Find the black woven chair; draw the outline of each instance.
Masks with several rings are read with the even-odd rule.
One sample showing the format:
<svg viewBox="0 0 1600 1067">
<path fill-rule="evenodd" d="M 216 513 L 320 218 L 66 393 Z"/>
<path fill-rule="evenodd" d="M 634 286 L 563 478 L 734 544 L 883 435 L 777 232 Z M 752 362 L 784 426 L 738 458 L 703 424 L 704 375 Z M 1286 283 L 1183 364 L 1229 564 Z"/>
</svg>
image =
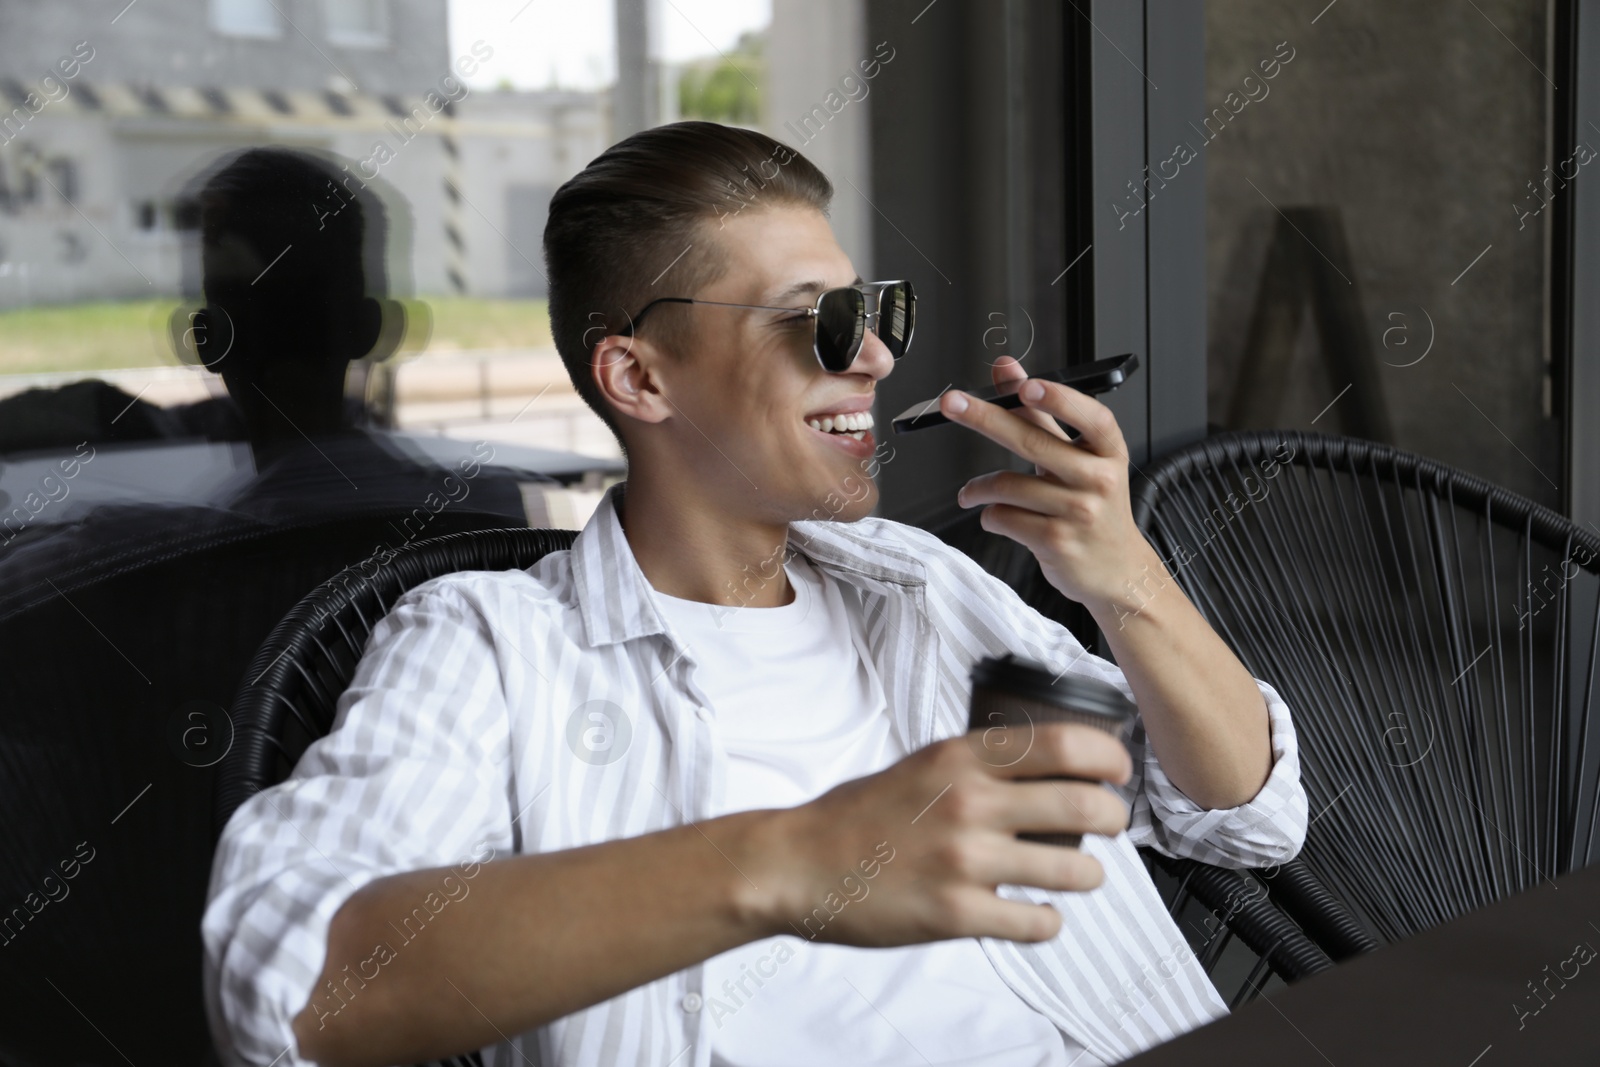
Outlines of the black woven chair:
<svg viewBox="0 0 1600 1067">
<path fill-rule="evenodd" d="M 373 629 L 404 592 L 432 578 L 460 571 L 526 569 L 550 552 L 570 548 L 577 531 L 509 528 L 462 532 L 405 545 L 381 566 L 369 562 L 347 568 L 304 597 L 274 628 L 250 664 L 232 706 L 234 744 L 219 765 L 214 800 L 212 834 L 214 844 L 234 812 L 252 795 L 285 779 L 311 743 L 331 730 L 338 697 L 350 683 Z M 471 1064 L 481 1067 L 480 1053 L 438 1061 L 444 1065 Z"/>
<path fill-rule="evenodd" d="M 1386 446 L 1355 440 L 1285 431 L 1226 434 L 1190 446 L 1149 466 L 1134 493 L 1134 516 L 1185 591 L 1256 676 L 1271 679 L 1294 712 L 1313 825 L 1300 858 L 1270 883 L 1275 897 L 1335 959 L 1401 938 L 1591 862 L 1596 852 L 1600 750 L 1589 742 L 1600 629 L 1600 539 L 1544 507 L 1449 467 Z M 1329 910 L 1346 901 L 1363 921 L 1354 926 Z"/>
<path fill-rule="evenodd" d="M 1375 948 L 1376 942 L 1364 936 L 1359 924 L 1296 862 L 1261 872 L 1232 870 L 1183 859 L 1174 859 L 1147 847 L 1140 852 L 1169 910 L 1219 991 L 1234 990 L 1228 1001 L 1233 1009 L 1259 995 L 1273 975 L 1286 984 L 1333 967 L 1327 945 Z M 1087 609 L 1063 596 L 1045 579 L 1034 555 L 1014 540 L 983 530 L 977 510 L 955 506 L 928 517 L 926 528 L 1014 589 L 1025 604 L 1070 630 L 1087 647 L 1094 648 L 1099 634 Z M 1287 893 L 1311 904 L 1298 912 L 1318 918 L 1326 935 L 1314 942 L 1276 901 Z M 1275 880 L 1277 889 L 1269 895 L 1267 883 Z"/>
<path fill-rule="evenodd" d="M 213 823 L 214 842 L 238 807 L 260 790 L 285 780 L 308 746 L 331 730 L 337 699 L 350 682 L 374 627 L 406 591 L 432 578 L 460 571 L 526 569 L 550 552 L 570 548 L 577 531 L 509 528 L 461 532 L 405 545 L 381 566 L 368 561 L 340 572 L 306 596 L 274 628 L 248 668 L 233 705 L 235 736 L 232 748 L 218 766 Z"/>
<path fill-rule="evenodd" d="M 325 583 L 292 610 L 267 639 L 251 665 L 233 705 L 235 744 L 219 767 L 213 825 L 215 838 L 241 804 L 255 793 L 286 778 L 308 746 L 331 729 L 338 696 L 350 682 L 374 626 L 405 591 L 433 577 L 462 570 L 526 569 L 548 552 L 568 548 L 577 534 L 571 531 L 508 529 L 456 534 L 408 545 L 382 568 L 350 569 Z M 1177 888 L 1173 901 L 1173 916 L 1185 917 L 1209 974 L 1233 934 L 1254 949 L 1259 960 L 1233 999 L 1234 1006 L 1260 991 L 1269 969 L 1289 981 L 1332 967 L 1331 959 L 1271 904 L 1255 875 L 1160 857 Z M 478 1052 L 439 1062 L 479 1064 Z"/>
<path fill-rule="evenodd" d="M 196 1066 L 214 1061 L 203 1005 L 200 926 L 211 864 L 215 763 L 222 750 L 225 711 L 251 658 L 287 611 L 330 576 L 407 535 L 413 512 L 382 510 L 306 517 L 304 522 L 270 525 L 214 508 L 119 504 L 103 506 L 67 526 L 27 528 L 0 556 L 0 858 L 0 1063 L 101 1062 L 114 1045 L 133 1062 Z M 504 516 L 451 506 L 430 519 L 429 533 L 505 526 Z"/>
</svg>

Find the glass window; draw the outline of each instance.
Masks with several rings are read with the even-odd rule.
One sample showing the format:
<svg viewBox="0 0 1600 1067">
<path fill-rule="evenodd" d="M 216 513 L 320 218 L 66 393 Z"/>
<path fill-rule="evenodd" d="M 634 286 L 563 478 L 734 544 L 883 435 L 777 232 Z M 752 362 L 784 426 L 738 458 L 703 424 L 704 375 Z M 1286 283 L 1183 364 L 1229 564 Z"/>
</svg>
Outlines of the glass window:
<svg viewBox="0 0 1600 1067">
<path fill-rule="evenodd" d="M 280 15 L 271 0 L 209 0 L 211 27 L 218 33 L 238 36 L 275 38 L 282 34 Z"/>
<path fill-rule="evenodd" d="M 871 274 L 871 206 L 861 192 L 870 186 L 866 83 L 855 76 L 873 56 L 860 6 L 848 1 L 820 10 L 799 0 L 636 0 L 623 3 L 500 5 L 432 0 L 205 0 L 214 39 L 207 61 L 179 67 L 157 50 L 111 53 L 84 46 L 61 90 L 82 102 L 49 105 L 0 142 L 0 501 L 28 498 L 30 462 L 83 447 L 118 453 L 116 476 L 74 481 L 71 494 L 0 535 L 0 560 L 23 539 L 63 528 L 103 504 L 134 501 L 241 510 L 269 501 L 314 501 L 330 509 L 427 499 L 431 487 L 377 453 L 400 452 L 423 465 L 481 459 L 496 487 L 480 478 L 450 512 L 484 509 L 535 525 L 580 528 L 605 486 L 626 473 L 615 438 L 578 396 L 550 336 L 541 239 L 551 195 L 580 168 L 633 129 L 692 116 L 745 125 L 797 142 L 839 185 L 833 221 L 843 247 Z M 61 71 L 53 23 L 25 26 L 30 50 Z M 157 32 L 160 14 L 137 3 L 120 16 L 118 31 Z M 240 160 L 259 148 L 292 153 L 278 178 Z M 365 220 L 365 247 L 336 247 L 354 216 Z M 280 178 L 298 190 L 280 216 L 268 201 Z M 624 127 L 613 103 L 630 97 L 640 125 Z M 328 294 L 343 277 L 362 288 L 335 299 Z M 361 321 L 361 330 L 317 329 L 317 323 Z M 136 87 L 162 85 L 161 101 Z"/>
<path fill-rule="evenodd" d="M 1275 0 L 1209 0 L 1206 7 L 1206 111 L 1189 144 L 1206 159 L 1209 405 L 1212 426 L 1227 429 L 1293 428 L 1382 441 L 1450 464 L 1559 509 L 1562 420 L 1551 410 L 1546 298 L 1548 208 L 1577 170 L 1573 160 L 1550 160 L 1547 129 L 1554 84 L 1545 0 L 1485 0 L 1473 5 L 1329 5 L 1313 20 Z"/>
<path fill-rule="evenodd" d="M 325 0 L 325 12 L 328 39 L 334 44 L 345 47 L 385 47 L 389 42 L 388 0 Z"/>
</svg>

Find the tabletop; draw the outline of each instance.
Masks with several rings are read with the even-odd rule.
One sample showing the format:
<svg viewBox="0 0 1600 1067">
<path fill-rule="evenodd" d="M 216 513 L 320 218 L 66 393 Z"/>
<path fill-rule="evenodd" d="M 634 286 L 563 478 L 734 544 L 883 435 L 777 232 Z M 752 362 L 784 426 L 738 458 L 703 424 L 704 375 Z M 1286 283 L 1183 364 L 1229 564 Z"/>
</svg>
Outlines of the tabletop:
<svg viewBox="0 0 1600 1067">
<path fill-rule="evenodd" d="M 1600 1054 L 1600 865 L 1541 884 L 1260 998 L 1228 1016 L 1124 1063 L 1144 1067 L 1294 1063 L 1296 1067 L 1441 1064 L 1451 1067 L 1498 1067 L 1509 1064 L 1597 1064 Z"/>
</svg>

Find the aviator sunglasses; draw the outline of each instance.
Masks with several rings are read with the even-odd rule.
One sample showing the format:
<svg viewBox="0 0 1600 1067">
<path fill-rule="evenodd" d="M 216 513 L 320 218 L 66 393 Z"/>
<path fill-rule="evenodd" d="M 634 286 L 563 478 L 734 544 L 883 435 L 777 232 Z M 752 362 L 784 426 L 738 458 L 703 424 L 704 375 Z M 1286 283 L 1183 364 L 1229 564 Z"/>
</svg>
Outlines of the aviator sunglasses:
<svg viewBox="0 0 1600 1067">
<path fill-rule="evenodd" d="M 814 353 L 824 370 L 836 373 L 848 370 L 859 353 L 866 330 L 872 329 L 897 361 L 909 349 L 915 321 L 916 296 L 909 280 L 869 282 L 823 290 L 812 307 L 804 308 L 743 304 L 674 297 L 657 298 L 646 305 L 620 334 L 628 337 L 635 332 L 650 309 L 661 303 L 681 303 L 787 311 L 807 314 L 812 324 Z"/>
</svg>

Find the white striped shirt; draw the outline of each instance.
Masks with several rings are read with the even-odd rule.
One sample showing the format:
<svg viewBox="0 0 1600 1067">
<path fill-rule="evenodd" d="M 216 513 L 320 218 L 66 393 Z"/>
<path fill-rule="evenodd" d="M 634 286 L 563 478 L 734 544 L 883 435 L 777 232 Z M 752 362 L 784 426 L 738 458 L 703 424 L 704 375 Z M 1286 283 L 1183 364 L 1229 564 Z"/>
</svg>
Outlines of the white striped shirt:
<svg viewBox="0 0 1600 1067">
<path fill-rule="evenodd" d="M 466 897 L 479 862 L 635 836 L 709 817 L 726 758 L 711 736 L 709 703 L 694 681 L 695 655 L 669 629 L 615 515 L 622 482 L 610 489 L 570 550 L 552 553 L 525 571 L 461 572 L 426 581 L 403 595 L 375 628 L 329 735 L 312 744 L 286 781 L 252 797 L 234 814 L 219 841 L 203 923 L 206 1003 L 213 1030 L 229 1064 L 303 1064 L 292 1044 L 292 1019 L 316 992 L 317 1013 L 336 1011 L 451 902 Z M 978 939 L 1000 976 L 1022 1000 L 1109 1064 L 1223 1015 L 1227 1010 L 1162 903 L 1135 849 L 1139 845 L 1232 868 L 1281 864 L 1298 852 L 1306 833 L 1307 808 L 1288 708 L 1270 685 L 1258 681 L 1269 711 L 1274 767 L 1258 796 L 1234 809 L 1202 810 L 1170 782 L 1136 726 L 1133 777 L 1119 792 L 1131 808 L 1129 829 L 1114 838 L 1086 835 L 1083 846 L 1106 870 L 1100 888 L 1077 893 L 1004 885 L 1006 899 L 1051 903 L 1063 918 L 1058 936 L 1040 943 Z M 971 668 L 980 658 L 1011 653 L 1108 682 L 1133 697 L 1120 668 L 1084 650 L 1069 631 L 1027 607 L 1008 586 L 928 532 L 882 518 L 849 523 L 799 521 L 790 526 L 790 545 L 860 598 L 867 642 L 901 741 L 908 751 L 966 731 Z M 483 1050 L 485 1065 L 708 1067 L 710 1052 L 702 965 L 696 965 Z M 328 923 L 344 901 L 362 885 L 392 873 L 458 865 L 397 929 L 388 955 L 359 962 L 337 989 L 312 990 L 325 962 Z"/>
</svg>

